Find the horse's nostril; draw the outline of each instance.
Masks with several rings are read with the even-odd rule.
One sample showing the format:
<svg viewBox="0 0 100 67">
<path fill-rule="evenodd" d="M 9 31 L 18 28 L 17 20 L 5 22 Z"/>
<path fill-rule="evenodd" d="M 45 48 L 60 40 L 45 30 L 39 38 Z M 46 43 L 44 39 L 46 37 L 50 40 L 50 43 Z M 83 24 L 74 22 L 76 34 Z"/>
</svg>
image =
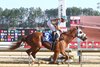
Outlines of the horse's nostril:
<svg viewBox="0 0 100 67">
<path fill-rule="evenodd" d="M 84 41 L 88 38 L 86 37 L 82 40 Z"/>
</svg>

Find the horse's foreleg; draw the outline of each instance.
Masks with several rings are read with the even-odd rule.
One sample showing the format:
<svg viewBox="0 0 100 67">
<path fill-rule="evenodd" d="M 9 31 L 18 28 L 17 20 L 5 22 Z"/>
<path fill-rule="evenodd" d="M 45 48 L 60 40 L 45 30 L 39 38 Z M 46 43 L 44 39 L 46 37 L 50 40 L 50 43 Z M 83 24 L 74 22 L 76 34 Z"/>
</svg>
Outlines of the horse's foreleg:
<svg viewBox="0 0 100 67">
<path fill-rule="evenodd" d="M 57 49 L 54 51 L 53 62 L 54 64 L 58 62 L 57 61 L 60 51 L 61 50 Z"/>
<path fill-rule="evenodd" d="M 66 62 L 67 59 L 68 61 L 68 56 L 65 51 L 60 53 L 65 57 L 64 63 L 65 62 Z"/>
<path fill-rule="evenodd" d="M 60 44 L 59 41 L 55 47 L 54 51 L 53 62 L 54 64 L 58 62 L 57 61 L 60 51 Z"/>
<path fill-rule="evenodd" d="M 67 59 L 68 61 L 68 56 L 65 51 L 66 47 L 66 42 L 62 40 L 61 42 L 60 40 L 60 52 L 65 58 L 64 62 L 66 62 Z"/>
</svg>

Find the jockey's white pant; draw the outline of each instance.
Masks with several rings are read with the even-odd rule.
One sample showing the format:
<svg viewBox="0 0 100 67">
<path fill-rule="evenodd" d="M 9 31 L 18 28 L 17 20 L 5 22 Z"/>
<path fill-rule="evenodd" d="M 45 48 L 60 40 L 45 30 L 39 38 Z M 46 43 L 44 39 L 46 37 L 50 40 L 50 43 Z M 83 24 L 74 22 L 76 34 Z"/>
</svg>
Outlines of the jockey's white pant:
<svg viewBox="0 0 100 67">
<path fill-rule="evenodd" d="M 58 30 L 55 32 L 59 35 L 57 36 L 60 37 L 61 32 Z"/>
</svg>

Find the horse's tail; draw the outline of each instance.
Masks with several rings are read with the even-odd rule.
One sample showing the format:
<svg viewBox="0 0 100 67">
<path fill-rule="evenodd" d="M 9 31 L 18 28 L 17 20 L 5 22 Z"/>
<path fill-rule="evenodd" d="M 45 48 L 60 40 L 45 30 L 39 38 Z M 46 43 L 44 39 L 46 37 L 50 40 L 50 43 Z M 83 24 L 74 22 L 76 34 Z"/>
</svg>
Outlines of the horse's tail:
<svg viewBox="0 0 100 67">
<path fill-rule="evenodd" d="M 24 36 L 21 40 L 15 43 L 13 43 L 13 45 L 8 49 L 12 50 L 16 49 L 20 47 L 22 42 L 25 42 L 25 38 Z"/>
</svg>

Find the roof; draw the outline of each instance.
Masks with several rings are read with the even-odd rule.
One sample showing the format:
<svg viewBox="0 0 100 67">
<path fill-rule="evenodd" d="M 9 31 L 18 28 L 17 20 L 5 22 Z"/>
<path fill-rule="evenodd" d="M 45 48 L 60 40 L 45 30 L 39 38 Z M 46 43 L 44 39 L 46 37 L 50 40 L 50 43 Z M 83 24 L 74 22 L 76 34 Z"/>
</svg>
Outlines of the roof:
<svg viewBox="0 0 100 67">
<path fill-rule="evenodd" d="M 88 38 L 87 40 L 90 41 L 96 41 L 100 42 L 100 16 L 80 16 L 80 22 L 79 26 L 81 26 L 83 31 L 85 32 Z M 75 25 L 76 26 L 77 26 L 77 24 Z M 73 26 L 74 26 L 74 25 L 73 25 Z"/>
<path fill-rule="evenodd" d="M 95 27 L 100 27 L 100 16 L 80 16 L 80 21 L 81 25 L 83 25 Z"/>
</svg>

